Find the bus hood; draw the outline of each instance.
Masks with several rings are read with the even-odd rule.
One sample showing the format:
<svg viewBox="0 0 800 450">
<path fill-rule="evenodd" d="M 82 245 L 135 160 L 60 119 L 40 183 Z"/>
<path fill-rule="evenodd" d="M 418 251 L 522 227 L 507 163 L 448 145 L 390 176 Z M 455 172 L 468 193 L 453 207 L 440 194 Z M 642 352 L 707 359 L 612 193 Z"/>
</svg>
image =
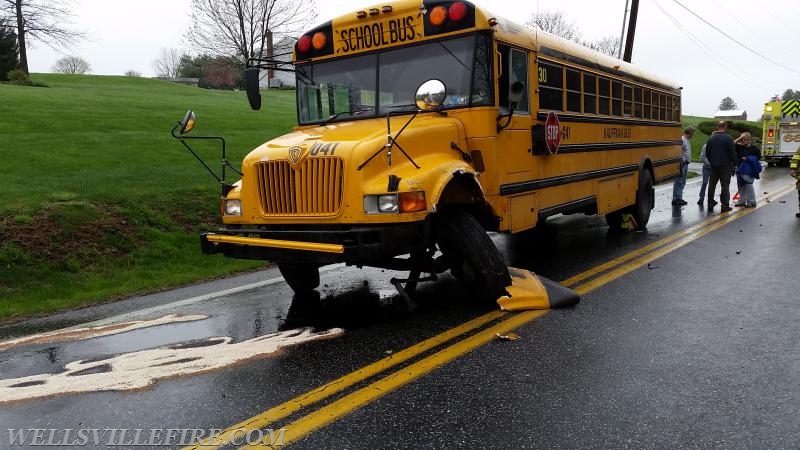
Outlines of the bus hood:
<svg viewBox="0 0 800 450">
<path fill-rule="evenodd" d="M 336 123 L 323 126 L 297 128 L 292 132 L 272 140 L 253 150 L 244 160 L 244 166 L 265 161 L 287 160 L 294 166 L 307 158 L 331 156 L 343 158 L 346 164 L 355 164 L 359 167 L 364 164 L 377 153 L 383 153 L 384 157 L 376 157 L 368 163 L 386 167 L 388 134 L 386 118 L 377 118 L 356 121 Z M 412 159 L 424 158 L 429 154 L 438 150 L 456 153 L 450 149 L 451 141 L 463 147 L 465 136 L 461 122 L 456 119 L 433 114 L 424 114 L 412 119 L 409 115 L 391 118 L 389 124 L 392 136 L 398 144 L 393 147 L 393 160 L 397 162 L 408 162 L 399 147 Z"/>
</svg>

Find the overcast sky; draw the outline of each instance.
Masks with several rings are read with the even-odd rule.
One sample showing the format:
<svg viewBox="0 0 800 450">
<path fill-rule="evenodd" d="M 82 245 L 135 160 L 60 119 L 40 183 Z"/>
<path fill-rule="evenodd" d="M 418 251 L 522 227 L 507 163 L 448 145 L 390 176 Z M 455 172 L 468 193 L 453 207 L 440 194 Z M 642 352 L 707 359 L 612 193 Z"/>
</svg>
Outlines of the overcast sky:
<svg viewBox="0 0 800 450">
<path fill-rule="evenodd" d="M 683 87 L 683 113 L 689 115 L 712 116 L 723 97 L 731 96 L 753 121 L 760 118 L 764 101 L 788 88 L 800 90 L 800 52 L 797 47 L 800 18 L 800 3 L 795 0 L 772 0 L 768 3 L 740 0 L 641 0 L 632 62 L 645 70 L 673 80 Z M 91 64 L 94 74 L 120 75 L 129 70 L 136 70 L 147 76 L 154 75 L 152 62 L 159 57 L 161 47 L 184 48 L 183 37 L 189 25 L 189 0 L 75 0 L 74 27 L 88 32 L 92 39 L 65 53 L 81 56 Z M 609 35 L 618 37 L 621 32 L 626 0 L 563 0 L 556 2 L 532 0 L 475 0 L 476 4 L 485 6 L 498 15 L 523 23 L 539 8 L 561 10 L 581 30 L 584 39 L 591 40 Z M 318 22 L 324 22 L 346 11 L 377 4 L 368 0 L 317 0 Z M 49 72 L 54 62 L 62 55 L 41 44 L 34 44 L 35 48 L 29 50 L 29 64 L 31 72 Z"/>
</svg>

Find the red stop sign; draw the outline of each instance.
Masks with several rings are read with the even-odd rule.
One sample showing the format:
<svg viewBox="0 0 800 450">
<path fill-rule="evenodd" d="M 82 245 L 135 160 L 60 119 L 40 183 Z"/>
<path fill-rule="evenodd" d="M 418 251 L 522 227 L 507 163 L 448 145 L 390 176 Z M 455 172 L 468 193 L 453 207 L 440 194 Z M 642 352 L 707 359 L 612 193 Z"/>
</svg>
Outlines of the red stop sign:
<svg viewBox="0 0 800 450">
<path fill-rule="evenodd" d="M 551 154 L 557 154 L 560 143 L 560 134 L 559 130 L 560 126 L 560 122 L 556 113 L 552 111 L 548 113 L 545 123 L 545 139 L 548 150 Z"/>
</svg>

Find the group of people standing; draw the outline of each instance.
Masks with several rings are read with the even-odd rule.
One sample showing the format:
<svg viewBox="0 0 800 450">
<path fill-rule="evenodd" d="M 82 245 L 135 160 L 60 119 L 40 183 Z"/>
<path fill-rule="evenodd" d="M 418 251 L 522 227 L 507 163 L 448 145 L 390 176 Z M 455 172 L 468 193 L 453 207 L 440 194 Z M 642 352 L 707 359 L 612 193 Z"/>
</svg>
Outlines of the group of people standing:
<svg viewBox="0 0 800 450">
<path fill-rule="evenodd" d="M 735 141 L 727 132 L 727 122 L 720 121 L 702 149 L 700 157 L 703 164 L 702 173 L 703 179 L 697 204 L 703 206 L 707 190 L 708 209 L 712 209 L 719 203 L 714 200 L 717 182 L 721 188 L 720 200 L 722 212 L 731 211 L 730 198 L 730 183 L 732 176 L 736 176 L 739 200 L 734 206 L 741 207 L 756 207 L 756 201 L 753 183 L 761 171 L 760 159 L 761 155 L 759 148 L 753 144 L 750 133 L 744 132 Z M 685 128 L 682 138 L 682 160 L 680 172 L 674 183 L 672 205 L 677 206 L 688 204 L 682 197 L 688 171 L 688 165 L 691 159 L 691 149 L 690 140 L 695 132 L 692 126 Z"/>
</svg>

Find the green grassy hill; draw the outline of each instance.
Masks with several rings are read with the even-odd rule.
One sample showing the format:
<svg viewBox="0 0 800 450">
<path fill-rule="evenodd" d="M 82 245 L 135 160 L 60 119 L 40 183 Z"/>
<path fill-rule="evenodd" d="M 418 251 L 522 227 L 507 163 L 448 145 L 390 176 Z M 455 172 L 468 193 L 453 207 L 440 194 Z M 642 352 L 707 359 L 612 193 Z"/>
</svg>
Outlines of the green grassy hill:
<svg viewBox="0 0 800 450">
<path fill-rule="evenodd" d="M 715 119 L 711 118 L 696 116 L 682 116 L 682 121 L 683 127 L 692 126 L 696 129 L 694 136 L 691 140 L 692 154 L 692 161 L 700 161 L 700 153 L 703 145 L 707 142 L 709 135 L 704 133 L 698 129 L 698 123 L 705 121 L 715 121 Z M 760 129 L 762 125 L 760 121 L 734 121 L 737 122 L 744 122 L 752 125 Z M 732 130 L 728 130 L 734 137 L 738 137 L 738 132 Z M 760 143 L 761 138 L 760 134 L 756 136 L 756 143 Z"/>
<path fill-rule="evenodd" d="M 199 120 L 193 134 L 219 134 L 227 139 L 228 157 L 236 167 L 247 152 L 267 140 L 290 130 L 294 122 L 294 91 L 271 91 L 263 94 L 269 113 L 250 111 L 244 92 L 206 90 L 152 79 L 124 77 L 34 74 L 32 80 L 47 83 L 48 88 L 0 84 L 0 148 L 2 187 L 0 191 L 0 319 L 82 305 L 135 292 L 151 291 L 255 267 L 259 264 L 199 254 L 197 232 L 218 226 L 218 184 L 169 132 L 189 108 L 194 109 Z M 211 142 L 198 148 L 214 170 L 220 167 L 219 146 Z"/>
</svg>

